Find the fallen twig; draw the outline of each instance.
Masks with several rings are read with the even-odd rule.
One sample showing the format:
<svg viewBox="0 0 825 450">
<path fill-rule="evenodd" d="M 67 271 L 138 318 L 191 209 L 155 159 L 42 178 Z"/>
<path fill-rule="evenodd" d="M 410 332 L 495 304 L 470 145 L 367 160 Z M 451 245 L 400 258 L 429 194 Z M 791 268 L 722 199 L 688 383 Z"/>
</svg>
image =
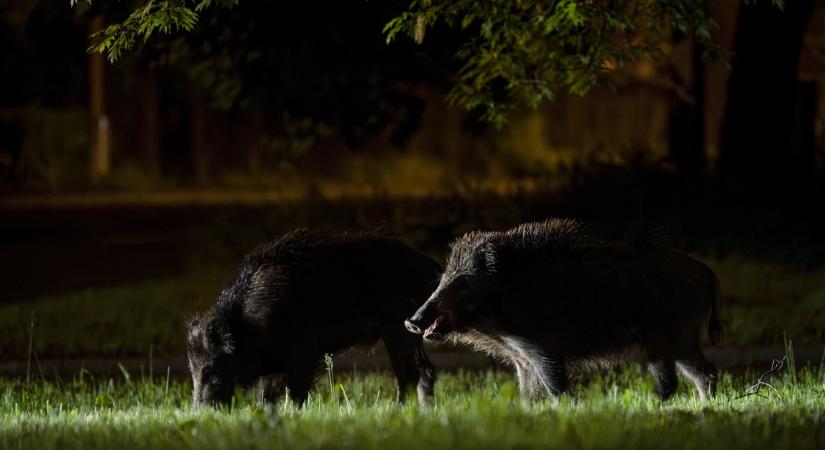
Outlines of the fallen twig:
<svg viewBox="0 0 825 450">
<path fill-rule="evenodd" d="M 772 361 L 770 369 L 759 376 L 756 383 L 745 390 L 745 392 L 740 396 L 736 398 L 739 399 L 755 395 L 764 398 L 769 398 L 768 396 L 761 393 L 760 390 L 765 386 L 779 396 L 780 400 L 784 403 L 785 399 L 784 395 L 780 392 L 772 385 L 766 381 L 771 376 L 782 369 L 787 361 L 787 354 L 779 360 L 775 359 Z"/>
</svg>

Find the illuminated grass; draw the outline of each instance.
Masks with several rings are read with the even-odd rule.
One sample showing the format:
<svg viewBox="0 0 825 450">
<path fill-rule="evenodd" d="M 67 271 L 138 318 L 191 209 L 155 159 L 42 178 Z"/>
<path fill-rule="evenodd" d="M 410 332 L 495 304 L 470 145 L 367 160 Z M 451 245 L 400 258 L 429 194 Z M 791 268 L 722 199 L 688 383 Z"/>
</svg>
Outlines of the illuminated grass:
<svg viewBox="0 0 825 450">
<path fill-rule="evenodd" d="M 576 387 L 572 396 L 558 401 L 522 402 L 511 375 L 491 372 L 442 374 L 437 385 L 437 398 L 432 406 L 420 409 L 412 400 L 400 406 L 393 401 L 393 383 L 388 375 L 337 375 L 332 390 L 325 376 L 303 409 L 283 400 L 268 408 L 257 406 L 248 395 L 239 397 L 231 410 L 194 410 L 189 407 L 191 386 L 186 382 L 173 381 L 167 389 L 165 380 L 135 382 L 84 377 L 65 384 L 0 381 L 0 448 L 134 449 L 149 448 L 376 448 L 542 448 L 729 449 L 761 448 L 780 449 L 824 448 L 825 442 L 825 370 L 802 370 L 793 383 L 790 378 L 774 379 L 778 394 L 762 391 L 767 397 L 740 397 L 757 376 L 722 376 L 719 395 L 707 404 L 699 403 L 685 382 L 674 400 L 661 404 L 652 393 L 651 381 L 636 367 L 621 373 L 598 376 Z"/>
</svg>

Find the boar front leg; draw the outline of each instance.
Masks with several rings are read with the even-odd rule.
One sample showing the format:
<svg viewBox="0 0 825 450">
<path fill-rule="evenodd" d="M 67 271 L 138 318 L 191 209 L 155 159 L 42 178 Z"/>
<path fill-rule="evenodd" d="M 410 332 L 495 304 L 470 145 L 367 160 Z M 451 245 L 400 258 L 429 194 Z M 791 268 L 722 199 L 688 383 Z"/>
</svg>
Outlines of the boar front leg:
<svg viewBox="0 0 825 450">
<path fill-rule="evenodd" d="M 516 372 L 520 393 L 524 398 L 531 399 L 535 398 L 542 394 L 557 397 L 561 396 L 567 392 L 569 384 L 568 376 L 562 360 L 550 358 L 542 358 L 542 360 L 533 362 L 521 361 L 515 362 Z"/>
<path fill-rule="evenodd" d="M 259 403 L 264 405 L 269 404 L 274 404 L 276 401 L 284 392 L 285 385 L 283 376 L 279 375 L 266 375 L 258 378 L 256 385 L 257 395 Z"/>
<path fill-rule="evenodd" d="M 399 327 L 383 331 L 382 338 L 391 361 L 392 368 L 396 377 L 397 391 L 397 398 L 399 402 L 404 400 L 408 392 L 416 391 L 419 404 L 424 405 L 433 397 L 435 378 L 435 371 L 425 352 L 421 337 L 407 332 L 404 328 Z"/>
<path fill-rule="evenodd" d="M 539 391 L 538 380 L 530 366 L 519 361 L 514 362 L 520 395 L 525 399 L 531 399 L 535 398 Z"/>
<path fill-rule="evenodd" d="M 568 392 L 569 387 L 569 378 L 566 369 L 564 359 L 553 357 L 546 357 L 538 362 L 541 368 L 539 374 L 542 385 L 547 393 L 555 397 L 558 397 Z"/>
<path fill-rule="evenodd" d="M 546 355 L 540 348 L 523 339 L 505 336 L 504 341 L 514 355 L 514 363 L 519 381 L 520 392 L 528 398 L 535 397 L 537 393 L 543 392 L 547 395 L 558 397 L 567 392 L 569 384 L 564 358 Z"/>
</svg>

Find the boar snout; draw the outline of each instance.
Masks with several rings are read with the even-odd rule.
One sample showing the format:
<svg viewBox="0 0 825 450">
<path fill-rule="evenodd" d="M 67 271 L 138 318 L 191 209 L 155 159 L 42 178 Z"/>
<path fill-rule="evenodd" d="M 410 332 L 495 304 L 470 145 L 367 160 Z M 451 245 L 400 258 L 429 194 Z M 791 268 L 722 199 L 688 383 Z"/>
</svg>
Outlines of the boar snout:
<svg viewBox="0 0 825 450">
<path fill-rule="evenodd" d="M 411 321 L 413 319 L 408 319 L 404 321 L 405 326 L 409 332 L 416 334 L 421 334 L 422 332 L 420 326 L 416 324 Z"/>
<path fill-rule="evenodd" d="M 432 298 L 426 302 L 415 312 L 413 316 L 408 319 L 404 322 L 407 329 L 414 334 L 422 334 L 424 329 L 434 322 L 440 314 L 438 310 L 437 303 Z"/>
<path fill-rule="evenodd" d="M 411 333 L 423 335 L 424 340 L 434 342 L 438 342 L 444 340 L 447 334 L 452 331 L 452 327 L 446 318 L 447 314 L 441 310 L 442 301 L 435 293 L 426 303 L 419 308 L 414 315 L 405 321 L 405 326 Z"/>
</svg>

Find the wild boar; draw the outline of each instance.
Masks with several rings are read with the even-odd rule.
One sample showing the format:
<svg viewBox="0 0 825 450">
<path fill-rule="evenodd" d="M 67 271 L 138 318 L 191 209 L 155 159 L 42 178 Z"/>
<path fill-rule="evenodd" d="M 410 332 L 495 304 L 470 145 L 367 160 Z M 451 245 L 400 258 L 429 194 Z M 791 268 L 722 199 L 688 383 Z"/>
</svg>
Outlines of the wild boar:
<svg viewBox="0 0 825 450">
<path fill-rule="evenodd" d="M 193 381 L 194 404 L 224 403 L 230 400 L 236 386 L 246 388 L 256 383 L 261 397 L 270 397 L 286 386 L 292 399 L 299 404 L 305 402 L 323 356 L 357 344 L 373 344 L 380 338 L 385 344 L 397 382 L 399 400 L 403 399 L 408 389 L 417 388 L 418 399 L 423 403 L 433 394 L 434 370 L 424 350 L 421 337 L 407 333 L 402 322 L 421 305 L 437 284 L 441 271 L 439 264 L 399 241 L 374 232 L 336 235 L 327 235 L 298 230 L 277 240 L 263 244 L 244 257 L 238 273 L 222 292 L 210 310 L 189 323 L 187 333 L 187 354 Z"/>
<path fill-rule="evenodd" d="M 657 394 L 664 400 L 672 396 L 678 385 L 677 368 L 694 383 L 702 400 L 713 394 L 717 371 L 705 358 L 700 347 L 701 337 L 707 331 L 713 344 L 718 345 L 724 334 L 719 319 L 719 284 L 715 275 L 706 265 L 686 255 L 655 245 L 624 246 L 602 242 L 590 236 L 580 222 L 568 219 L 551 219 L 543 222 L 528 223 L 504 232 L 471 232 L 453 242 L 447 264 L 438 286 L 423 306 L 405 322 L 407 329 L 429 341 L 448 340 L 469 345 L 490 355 L 515 368 L 522 396 L 533 397 L 539 394 L 561 395 L 569 389 L 568 369 L 581 367 L 612 366 L 635 347 L 640 350 L 654 379 Z"/>
</svg>

